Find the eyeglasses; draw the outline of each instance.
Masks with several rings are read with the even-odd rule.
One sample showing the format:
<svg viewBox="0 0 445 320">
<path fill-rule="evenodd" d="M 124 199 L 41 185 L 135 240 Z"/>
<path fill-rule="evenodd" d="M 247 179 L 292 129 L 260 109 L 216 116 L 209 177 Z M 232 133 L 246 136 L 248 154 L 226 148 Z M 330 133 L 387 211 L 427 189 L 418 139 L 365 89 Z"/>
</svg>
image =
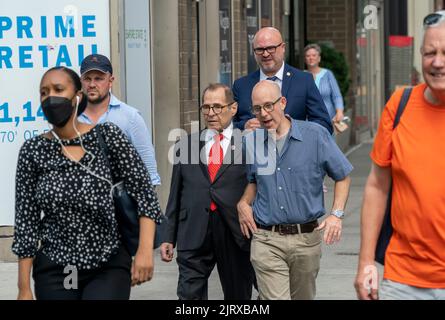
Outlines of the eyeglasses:
<svg viewBox="0 0 445 320">
<path fill-rule="evenodd" d="M 259 55 L 263 55 L 266 50 L 269 54 L 273 54 L 275 53 L 277 48 L 281 46 L 283 43 L 282 41 L 281 43 L 275 46 L 261 47 L 255 48 L 253 49 L 255 53 L 255 54 Z"/>
<path fill-rule="evenodd" d="M 203 104 L 200 108 L 202 114 L 207 115 L 210 113 L 210 109 L 212 109 L 215 115 L 216 114 L 220 114 L 225 107 L 228 107 L 235 103 L 236 102 L 232 102 L 226 105 L 214 104 Z"/>
<path fill-rule="evenodd" d="M 263 105 L 254 105 L 252 108 L 252 113 L 255 115 L 257 115 L 261 113 L 262 109 L 269 113 L 273 111 L 274 109 L 274 105 L 282 99 L 282 97 L 280 97 L 274 102 L 268 102 Z"/>
<path fill-rule="evenodd" d="M 445 19 L 445 11 L 440 11 L 433 13 L 426 16 L 424 19 L 423 23 L 424 27 L 427 27 L 435 25 Z"/>
</svg>

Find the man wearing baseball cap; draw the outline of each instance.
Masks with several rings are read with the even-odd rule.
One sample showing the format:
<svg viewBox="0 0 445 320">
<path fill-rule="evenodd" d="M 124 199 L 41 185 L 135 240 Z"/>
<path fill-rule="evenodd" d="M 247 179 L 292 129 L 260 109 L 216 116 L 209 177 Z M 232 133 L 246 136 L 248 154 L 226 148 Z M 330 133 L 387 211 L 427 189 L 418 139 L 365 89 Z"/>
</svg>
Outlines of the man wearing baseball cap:
<svg viewBox="0 0 445 320">
<path fill-rule="evenodd" d="M 144 162 L 149 172 L 152 184 L 156 186 L 161 184 L 160 178 L 157 170 L 157 166 L 154 149 L 151 140 L 151 135 L 139 111 L 136 109 L 118 100 L 110 91 L 114 80 L 112 64 L 106 56 L 98 54 L 93 54 L 88 56 L 82 61 L 80 71 L 83 90 L 88 99 L 88 103 L 85 112 L 78 118 L 82 122 L 92 124 L 111 122 L 118 126 L 127 136 L 137 150 Z"/>
</svg>

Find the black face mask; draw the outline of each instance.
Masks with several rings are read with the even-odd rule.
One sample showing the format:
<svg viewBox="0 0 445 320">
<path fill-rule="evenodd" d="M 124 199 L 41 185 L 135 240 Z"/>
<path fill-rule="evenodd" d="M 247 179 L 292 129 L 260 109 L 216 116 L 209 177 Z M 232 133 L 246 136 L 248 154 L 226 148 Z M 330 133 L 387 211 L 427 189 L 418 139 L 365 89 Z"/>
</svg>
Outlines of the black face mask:
<svg viewBox="0 0 445 320">
<path fill-rule="evenodd" d="M 67 99 L 68 98 L 51 96 L 42 102 L 42 110 L 48 122 L 57 127 L 64 127 L 69 120 L 74 110 L 71 100 Z"/>
</svg>

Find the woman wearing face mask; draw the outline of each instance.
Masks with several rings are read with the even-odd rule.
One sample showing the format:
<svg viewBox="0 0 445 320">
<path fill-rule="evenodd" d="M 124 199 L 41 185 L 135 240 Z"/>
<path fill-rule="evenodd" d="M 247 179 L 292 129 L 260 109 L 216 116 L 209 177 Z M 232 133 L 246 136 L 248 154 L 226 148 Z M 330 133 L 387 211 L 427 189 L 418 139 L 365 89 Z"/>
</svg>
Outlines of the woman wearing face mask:
<svg viewBox="0 0 445 320">
<path fill-rule="evenodd" d="M 344 117 L 344 112 L 343 114 L 344 106 L 343 99 L 337 82 L 333 73 L 328 69 L 322 68 L 319 66 L 321 61 L 321 49 L 319 45 L 315 44 L 311 44 L 304 47 L 305 62 L 307 66 L 307 70 L 312 74 L 328 111 L 330 118 L 334 123 L 338 123 L 342 121 Z"/>
<path fill-rule="evenodd" d="M 78 122 L 76 117 L 84 111 L 87 102 L 82 93 L 80 77 L 73 71 L 64 67 L 57 67 L 46 72 L 40 83 L 40 97 L 44 114 L 53 128 L 50 132 L 26 141 L 20 150 L 16 179 L 16 212 L 13 251 L 19 258 L 19 299 L 33 299 L 30 281 L 31 269 L 34 281 L 35 297 L 39 299 L 81 300 L 86 299 L 129 299 L 131 286 L 150 280 L 153 274 L 153 243 L 155 224 L 160 222 L 161 211 L 143 162 L 137 152 L 117 126 L 110 124 L 91 126 Z M 128 192 L 137 201 L 140 220 L 140 242 L 134 261 L 120 241 L 111 194 L 111 169 L 119 180 L 123 180 Z M 99 132 L 108 146 L 111 168 L 107 163 L 98 141 Z"/>
</svg>

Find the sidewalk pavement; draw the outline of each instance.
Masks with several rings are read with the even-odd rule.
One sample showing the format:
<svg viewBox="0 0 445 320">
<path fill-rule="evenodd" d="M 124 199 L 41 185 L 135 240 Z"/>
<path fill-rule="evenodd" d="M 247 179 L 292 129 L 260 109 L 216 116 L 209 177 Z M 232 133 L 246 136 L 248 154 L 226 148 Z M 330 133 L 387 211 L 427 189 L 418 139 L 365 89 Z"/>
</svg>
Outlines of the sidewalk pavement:
<svg viewBox="0 0 445 320">
<path fill-rule="evenodd" d="M 369 153 L 371 149 L 371 143 L 365 143 L 351 152 L 348 157 L 355 168 L 351 176 L 352 180 L 350 194 L 343 225 L 343 235 L 340 243 L 329 247 L 324 244 L 320 270 L 317 280 L 317 292 L 316 299 L 330 300 L 335 299 L 357 299 L 353 286 L 357 265 L 358 254 L 360 242 L 360 213 L 363 191 L 370 168 Z M 176 262 L 167 263 L 160 261 L 159 252 L 156 252 L 154 277 L 151 282 L 142 285 L 132 290 L 131 299 L 138 300 L 177 300 L 176 291 L 178 274 Z M 15 299 L 17 292 L 17 263 L 0 263 L 0 300 Z M 223 298 L 222 292 L 215 268 L 209 281 L 209 299 L 214 300 Z M 330 179 L 326 179 L 328 191 L 325 197 L 325 202 L 327 211 L 331 210 L 333 195 L 333 183 Z M 254 289 L 253 299 L 258 295 Z"/>
</svg>

